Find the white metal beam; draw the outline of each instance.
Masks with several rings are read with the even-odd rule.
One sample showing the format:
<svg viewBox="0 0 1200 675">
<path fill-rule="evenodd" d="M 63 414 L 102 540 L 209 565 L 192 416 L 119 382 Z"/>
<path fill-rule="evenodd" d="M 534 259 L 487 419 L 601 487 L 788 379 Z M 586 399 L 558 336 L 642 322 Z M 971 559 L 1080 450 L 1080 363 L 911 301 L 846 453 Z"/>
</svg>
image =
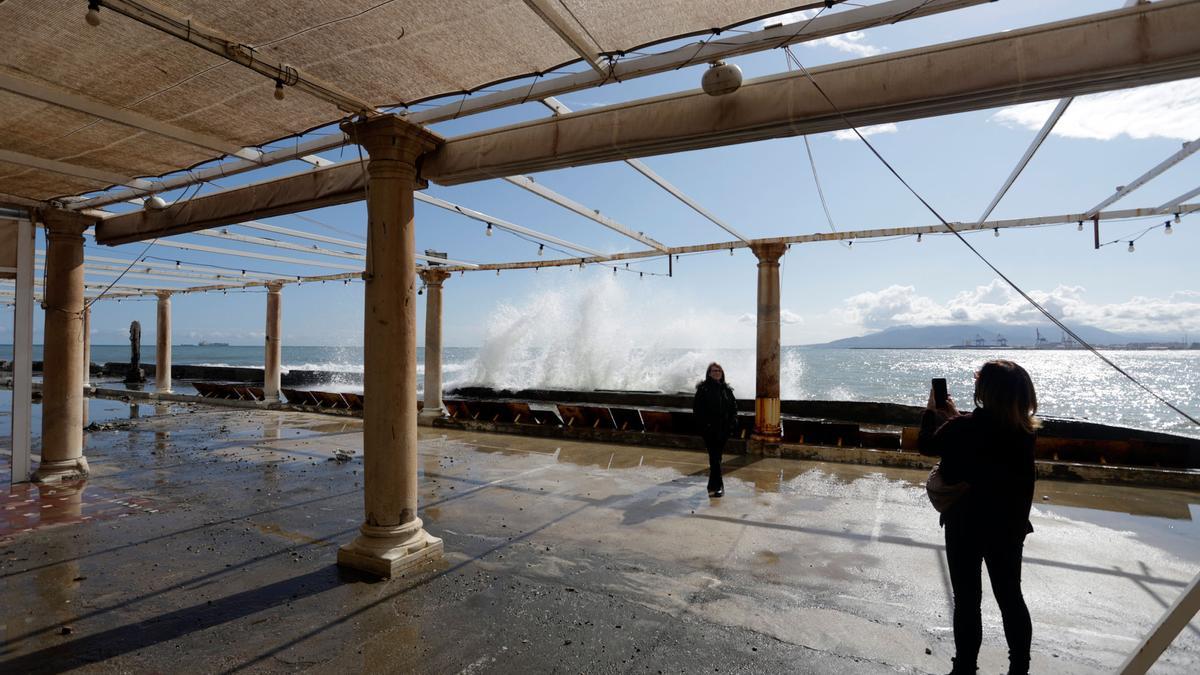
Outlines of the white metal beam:
<svg viewBox="0 0 1200 675">
<path fill-rule="evenodd" d="M 323 261 L 307 260 L 289 257 L 277 256 L 271 254 L 215 247 L 199 244 L 174 242 L 163 239 L 156 241 L 155 247 L 162 247 L 234 256 L 290 264 L 352 271 L 360 270 L 361 266 Z"/>
<path fill-rule="evenodd" d="M 864 240 L 919 235 L 950 235 L 943 224 L 937 225 L 819 233 L 772 238 L 756 239 L 751 243 L 803 244 L 827 241 Z M 618 261 L 663 257 L 664 252 L 653 249 L 593 257 L 529 261 L 510 263 L 481 264 L 475 269 L 479 271 L 544 268 L 593 264 L 608 264 Z M 1059 224 L 1073 224 L 1084 218 L 1082 213 L 1017 219 L 987 221 L 980 223 L 951 223 L 958 232 L 969 232 L 1032 227 Z M 731 241 L 669 248 L 666 253 L 672 255 L 721 251 L 750 247 L 749 242 Z M 1100 213 L 1102 218 L 1109 221 L 1146 217 L 1171 213 L 1171 209 L 1151 208 L 1140 208 Z M 1200 213 L 1200 203 L 1174 206 L 1180 213 Z M 447 272 L 466 271 L 449 266 Z"/>
<path fill-rule="evenodd" d="M 366 256 L 361 253 L 355 253 L 321 248 L 314 244 L 309 246 L 301 244 L 262 237 L 238 234 L 230 232 L 225 228 L 217 230 L 202 230 L 191 233 L 195 235 L 240 242 L 260 246 L 308 253 L 318 255 L 355 260 L 365 262 Z"/>
<path fill-rule="evenodd" d="M 603 215 L 597 210 L 590 209 L 550 189 L 535 182 L 531 177 L 520 175 L 504 177 L 504 180 L 516 185 L 580 215 L 603 225 L 627 237 L 631 238 L 661 251 L 666 251 L 667 247 L 640 232 L 636 232 L 608 217 Z"/>
<path fill-rule="evenodd" d="M 1159 208 L 1166 209 L 1179 205 L 1195 197 L 1200 196 L 1200 186 L 1162 204 Z"/>
<path fill-rule="evenodd" d="M 655 172 L 638 159 L 627 159 L 623 161 L 704 217 L 720 227 L 730 234 L 743 241 L 750 241 L 714 214 L 703 207 Z M 573 110 L 553 97 L 547 97 L 541 101 L 557 115 L 568 114 Z"/>
<path fill-rule="evenodd" d="M 236 226 L 290 236 L 362 250 L 366 250 L 366 243 L 353 241 L 293 229 L 254 221 L 246 221 L 236 224 Z"/>
<path fill-rule="evenodd" d="M 701 63 L 818 39 L 982 4 L 994 0 L 891 0 L 874 5 L 822 16 L 803 25 L 801 31 L 791 25 L 738 35 L 725 35 L 722 39 L 690 43 L 665 53 L 618 61 L 611 73 L 616 81 L 624 81 L 677 69 L 692 63 Z M 429 124 L 515 105 L 531 100 L 593 88 L 607 81 L 607 73 L 585 72 L 540 79 L 529 86 L 520 86 L 409 114 L 405 118 L 416 124 Z M 180 188 L 211 179 L 231 176 L 263 166 L 298 159 L 309 161 L 306 156 L 342 147 L 350 141 L 344 134 L 335 133 L 301 142 L 292 147 L 268 152 L 256 161 L 240 159 L 162 179 L 164 189 Z M 73 210 L 96 207 L 124 201 L 141 193 L 128 190 L 117 190 L 83 200 L 69 206 Z"/>
<path fill-rule="evenodd" d="M 524 0 L 526 5 L 539 19 L 556 33 L 562 41 L 572 48 L 579 56 L 601 76 L 608 77 L 608 72 L 600 62 L 599 53 L 603 49 L 601 45 L 593 45 L 580 29 L 582 25 L 578 28 L 566 17 L 562 16 L 552 4 L 546 0 Z"/>
<path fill-rule="evenodd" d="M 13 151 L 0 149 L 0 161 L 27 167 L 94 181 L 106 186 L 113 185 L 124 185 L 143 192 L 152 190 L 154 186 L 151 182 L 126 176 L 108 171 L 86 167 L 56 160 L 44 158 Z"/>
<path fill-rule="evenodd" d="M 1068 97 L 1060 100 L 1046 121 L 1004 183 L 977 221 L 984 221 L 988 218 L 1015 181 L 1031 160 L 1036 152 L 1065 112 L 1074 97 Z"/>
<path fill-rule="evenodd" d="M 478 211 L 434 197 L 421 192 L 416 192 L 413 197 L 419 201 L 448 210 L 455 212 L 478 221 L 494 225 L 496 227 L 534 238 L 549 243 L 590 255 L 604 255 L 598 251 L 578 245 L 559 238 L 518 225 L 502 219 L 496 218 Z"/>
<path fill-rule="evenodd" d="M 152 262 L 143 260 L 136 263 L 132 268 L 151 273 L 176 276 L 180 278 L 196 278 L 195 275 L 184 276 L 189 272 L 204 273 L 212 273 L 215 268 L 183 263 L 176 265 L 160 261 Z M 120 265 L 120 269 L 124 269 L 136 261 L 129 259 L 125 259 L 94 255 L 85 253 L 85 264 L 98 263 L 112 263 Z M 279 275 L 255 272 L 246 270 L 244 276 L 248 278 L 268 280 L 279 278 Z M 45 250 L 37 250 L 37 256 L 44 257 Z M 234 266 L 229 266 L 230 271 L 237 268 Z"/>
<path fill-rule="evenodd" d="M 1150 633 L 1141 643 L 1136 651 L 1128 657 L 1118 672 L 1122 675 L 1144 675 L 1157 661 L 1178 635 L 1200 611 L 1200 573 L 1198 573 L 1167 610 Z"/>
<path fill-rule="evenodd" d="M 1200 149 L 1200 138 L 1183 144 L 1183 148 L 1127 185 L 1118 187 L 1112 195 L 1087 211 L 1084 220 L 1092 219 L 1096 213 L 1131 193 L 1193 154 Z"/>
<path fill-rule="evenodd" d="M 247 148 L 204 134 L 188 130 L 127 109 L 114 106 L 82 96 L 61 91 L 27 80 L 0 73 L 0 89 L 57 106 L 62 107 L 220 153 L 231 155 L 253 162 L 262 156 L 257 150 Z"/>
</svg>

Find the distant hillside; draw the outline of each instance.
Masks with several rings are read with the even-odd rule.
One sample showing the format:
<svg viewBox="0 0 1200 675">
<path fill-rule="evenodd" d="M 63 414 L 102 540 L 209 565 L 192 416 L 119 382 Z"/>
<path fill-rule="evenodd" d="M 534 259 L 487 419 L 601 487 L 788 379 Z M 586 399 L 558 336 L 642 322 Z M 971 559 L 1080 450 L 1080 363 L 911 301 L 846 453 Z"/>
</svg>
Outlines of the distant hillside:
<svg viewBox="0 0 1200 675">
<path fill-rule="evenodd" d="M 996 324 L 961 324 L 956 325 L 922 326 L 894 326 L 875 333 L 856 337 L 845 338 L 822 344 L 804 345 L 811 348 L 910 348 L 958 346 L 981 336 L 988 345 L 996 345 L 998 335 L 1004 336 L 1011 347 L 1034 346 L 1036 338 L 1035 326 L 1008 326 Z M 1095 345 L 1104 345 L 1177 340 L 1179 336 L 1170 336 L 1150 333 L 1120 334 L 1088 326 L 1072 326 L 1074 330 L 1084 339 Z M 1058 342 L 1061 338 L 1061 331 L 1052 325 L 1036 327 L 1049 342 Z"/>
</svg>

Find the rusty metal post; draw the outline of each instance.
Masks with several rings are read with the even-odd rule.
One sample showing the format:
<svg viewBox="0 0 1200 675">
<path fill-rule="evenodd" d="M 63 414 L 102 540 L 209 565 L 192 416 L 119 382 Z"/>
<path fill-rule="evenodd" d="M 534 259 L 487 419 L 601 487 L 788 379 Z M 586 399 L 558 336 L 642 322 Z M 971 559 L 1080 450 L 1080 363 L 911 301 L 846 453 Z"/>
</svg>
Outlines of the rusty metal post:
<svg viewBox="0 0 1200 675">
<path fill-rule="evenodd" d="M 425 268 L 420 271 L 420 275 L 426 286 L 425 359 L 423 406 L 420 416 L 426 419 L 438 418 L 444 415 L 442 396 L 442 298 L 443 282 L 450 277 L 450 273 L 434 268 Z"/>
<path fill-rule="evenodd" d="M 32 479 L 41 482 L 86 478 L 90 472 L 83 451 L 83 405 L 84 245 L 83 231 L 95 220 L 72 212 L 49 210 L 43 213 L 47 239 L 43 367 L 42 451 L 40 464 Z"/>
<path fill-rule="evenodd" d="M 357 539 L 339 548 L 337 564 L 388 578 L 416 565 L 442 557 L 443 540 L 427 534 L 418 515 L 418 491 L 416 353 L 414 205 L 413 194 L 419 180 L 416 164 L 420 157 L 444 143 L 438 135 L 393 115 L 381 115 L 363 121 L 343 123 L 343 130 L 368 153 L 367 170 L 368 245 L 365 276 L 364 341 L 364 493 L 365 519 Z"/>
<path fill-rule="evenodd" d="M 786 251 L 786 245 L 778 243 L 752 244 L 752 250 L 758 258 L 757 315 L 755 418 L 754 439 L 766 442 L 778 442 L 781 437 L 780 414 L 780 294 L 779 259 Z"/>
</svg>

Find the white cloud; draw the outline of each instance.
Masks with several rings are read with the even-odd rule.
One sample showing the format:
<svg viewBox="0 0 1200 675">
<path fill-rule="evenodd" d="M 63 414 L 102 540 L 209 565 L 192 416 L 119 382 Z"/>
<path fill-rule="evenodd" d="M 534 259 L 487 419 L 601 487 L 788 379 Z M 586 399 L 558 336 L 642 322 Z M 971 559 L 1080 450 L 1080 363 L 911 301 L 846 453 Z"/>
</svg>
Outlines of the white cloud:
<svg viewBox="0 0 1200 675">
<path fill-rule="evenodd" d="M 1164 138 L 1190 141 L 1200 136 L 1200 79 L 1192 79 L 1076 98 L 1056 125 L 1052 134 L 1063 137 L 1102 140 L 1111 140 L 1124 135 L 1134 139 Z M 1042 127 L 1057 102 L 1050 101 L 1003 108 L 990 118 L 1002 124 L 1036 130 Z"/>
<path fill-rule="evenodd" d="M 896 133 L 899 127 L 893 123 L 885 123 L 885 124 L 861 127 L 857 130 L 865 137 L 874 135 Z M 858 140 L 858 136 L 850 129 L 834 131 L 833 136 L 836 140 L 849 141 Z"/>
<path fill-rule="evenodd" d="M 873 330 L 896 325 L 939 325 L 982 322 L 1027 325 L 1042 324 L 1045 320 L 1040 313 L 1001 280 L 997 279 L 988 284 L 958 293 L 943 303 L 919 294 L 913 286 L 893 285 L 878 291 L 861 293 L 846 299 L 839 317 L 850 324 Z M 1096 327 L 1115 332 L 1147 332 L 1200 331 L 1200 291 L 1178 291 L 1159 298 L 1135 296 L 1124 302 L 1104 304 L 1089 303 L 1084 297 L 1085 288 L 1061 285 L 1049 291 L 1029 291 L 1030 295 L 1054 315 L 1070 323 Z"/>
</svg>

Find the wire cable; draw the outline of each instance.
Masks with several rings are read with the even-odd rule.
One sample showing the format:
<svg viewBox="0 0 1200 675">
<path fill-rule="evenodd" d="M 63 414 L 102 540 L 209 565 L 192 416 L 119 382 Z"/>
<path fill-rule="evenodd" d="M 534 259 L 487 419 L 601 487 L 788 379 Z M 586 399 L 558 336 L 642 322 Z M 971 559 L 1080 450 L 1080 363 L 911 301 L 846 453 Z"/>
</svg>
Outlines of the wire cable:
<svg viewBox="0 0 1200 675">
<path fill-rule="evenodd" d="M 1093 346 L 1082 338 L 1072 329 L 1046 309 L 981 253 L 924 198 L 913 188 L 846 116 L 842 110 L 834 103 L 804 65 L 798 60 L 789 47 L 784 48 L 815 89 L 841 119 L 905 188 L 978 258 L 1024 299 L 1050 321 L 1082 346 L 1148 394 L 1194 424 L 1200 427 L 1200 421 L 1156 392 L 1101 353 Z"/>
</svg>

